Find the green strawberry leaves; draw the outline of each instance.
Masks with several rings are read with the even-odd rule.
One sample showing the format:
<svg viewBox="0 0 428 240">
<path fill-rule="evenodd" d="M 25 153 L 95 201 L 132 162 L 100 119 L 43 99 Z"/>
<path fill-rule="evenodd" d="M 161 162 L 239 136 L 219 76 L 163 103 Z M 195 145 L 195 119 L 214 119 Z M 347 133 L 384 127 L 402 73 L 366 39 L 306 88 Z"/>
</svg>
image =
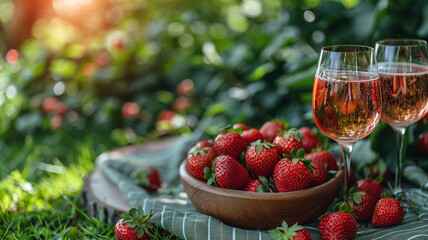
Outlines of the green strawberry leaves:
<svg viewBox="0 0 428 240">
<path fill-rule="evenodd" d="M 150 185 L 150 182 L 148 178 L 149 175 L 152 174 L 152 171 L 148 169 L 144 168 L 146 169 L 139 169 L 133 172 L 132 174 L 132 178 L 133 178 L 136 185 L 141 185 L 146 186 Z"/>
<path fill-rule="evenodd" d="M 354 208 L 348 206 L 347 202 L 339 202 L 333 207 L 333 211 L 328 211 L 325 213 L 319 216 L 318 220 L 322 220 L 323 217 L 330 213 L 337 212 L 343 212 L 347 213 L 351 215 L 356 219 L 358 220 L 358 217 L 353 213 L 354 209 Z"/>
<path fill-rule="evenodd" d="M 232 132 L 236 132 L 236 133 L 240 134 L 244 131 L 243 130 L 241 127 L 235 128 L 234 128 L 232 124 L 229 124 L 224 127 L 220 129 L 220 133 Z"/>
<path fill-rule="evenodd" d="M 257 186 L 257 192 L 270 192 L 272 193 L 277 191 L 276 188 L 274 181 L 272 177 L 268 180 L 267 178 L 263 176 L 259 176 L 260 181 L 261 179 L 262 184 Z"/>
<path fill-rule="evenodd" d="M 257 141 L 251 143 L 249 148 L 252 147 L 256 146 L 257 153 L 260 154 L 263 149 L 265 148 L 269 149 L 268 148 L 274 147 L 276 146 L 272 143 L 268 142 L 265 140 L 263 140 L 263 143 L 261 140 L 257 140 Z"/>
<path fill-rule="evenodd" d="M 198 148 L 200 147 L 198 146 L 196 146 L 194 151 L 191 152 L 191 156 L 192 154 L 194 158 L 195 157 L 199 154 L 199 155 L 203 156 L 205 155 L 205 151 L 207 151 L 211 149 L 211 147 Z"/>
<path fill-rule="evenodd" d="M 212 161 L 212 165 L 211 168 L 207 167 L 204 168 L 204 179 L 207 179 L 207 185 L 211 185 L 218 186 L 218 185 L 216 181 L 214 168 L 215 164 L 215 161 Z"/>
<path fill-rule="evenodd" d="M 288 225 L 284 220 L 281 227 L 277 227 L 276 229 L 268 230 L 268 232 L 270 239 L 275 240 L 284 240 L 293 239 L 293 238 L 297 233 L 297 231 L 304 229 L 303 226 L 299 225 L 296 223 L 290 227 L 288 227 Z"/>
<path fill-rule="evenodd" d="M 357 187 L 354 186 L 350 188 L 348 192 L 348 197 L 347 202 L 350 207 L 354 207 L 354 205 L 357 205 L 361 203 L 362 201 L 362 197 L 360 196 L 366 195 L 366 192 L 360 191 L 359 190 Z"/>
<path fill-rule="evenodd" d="M 304 138 L 302 134 L 295 128 L 292 128 L 288 130 L 281 130 L 279 134 L 284 136 L 284 139 L 288 141 L 291 136 L 293 136 L 296 140 L 301 142 Z"/>
<path fill-rule="evenodd" d="M 310 159 L 304 159 L 305 153 L 304 149 L 302 148 L 296 151 L 293 147 L 290 152 L 290 155 L 284 154 L 283 153 L 283 158 L 286 158 L 291 159 L 293 164 L 297 164 L 300 161 L 306 166 L 311 173 L 313 173 L 313 171 L 314 167 L 311 164 L 312 160 Z"/>
<path fill-rule="evenodd" d="M 153 215 L 152 210 L 150 211 L 148 215 L 144 215 L 144 211 L 142 207 L 140 206 L 139 205 L 138 209 L 134 208 L 130 209 L 128 213 L 121 214 L 120 216 L 124 219 L 124 223 L 130 228 L 134 229 L 134 230 L 137 234 L 140 239 L 144 234 L 145 232 L 149 233 L 153 226 L 149 221 Z"/>
</svg>

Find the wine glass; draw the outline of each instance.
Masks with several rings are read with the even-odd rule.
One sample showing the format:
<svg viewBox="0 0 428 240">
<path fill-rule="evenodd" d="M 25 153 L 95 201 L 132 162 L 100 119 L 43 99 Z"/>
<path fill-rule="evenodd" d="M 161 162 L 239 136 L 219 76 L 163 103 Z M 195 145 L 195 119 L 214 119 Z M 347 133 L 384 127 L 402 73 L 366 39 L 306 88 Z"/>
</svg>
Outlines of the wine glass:
<svg viewBox="0 0 428 240">
<path fill-rule="evenodd" d="M 404 144 L 405 134 L 408 126 L 422 118 L 428 112 L 428 74 L 427 51 L 427 44 L 425 40 L 409 39 L 387 39 L 376 42 L 375 51 L 378 64 L 378 68 L 382 93 L 383 105 L 381 119 L 392 127 L 395 133 L 398 152 L 396 167 L 394 193 L 398 194 L 403 192 L 401 182 L 402 164 L 405 157 Z"/>
<path fill-rule="evenodd" d="M 334 45 L 322 47 L 314 82 L 312 100 L 312 107 L 313 115 L 316 125 L 324 134 L 338 143 L 343 151 L 345 198 L 346 202 L 349 183 L 351 157 L 351 153 L 354 145 L 358 140 L 367 136 L 374 130 L 380 119 L 381 111 L 381 91 L 379 83 L 379 77 L 373 48 L 365 46 L 355 45 Z"/>
</svg>

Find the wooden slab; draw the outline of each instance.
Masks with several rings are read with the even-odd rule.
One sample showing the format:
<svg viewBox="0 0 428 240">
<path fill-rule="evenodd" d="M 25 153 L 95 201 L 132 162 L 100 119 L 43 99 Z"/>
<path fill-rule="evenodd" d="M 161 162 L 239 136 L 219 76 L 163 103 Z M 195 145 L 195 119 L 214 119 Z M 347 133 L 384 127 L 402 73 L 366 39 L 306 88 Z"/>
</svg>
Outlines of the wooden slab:
<svg viewBox="0 0 428 240">
<path fill-rule="evenodd" d="M 91 216 L 98 218 L 106 222 L 113 223 L 117 222 L 121 213 L 128 211 L 131 207 L 127 201 L 122 195 L 118 188 L 107 178 L 97 166 L 87 177 L 84 182 L 82 193 L 83 202 L 85 206 L 89 211 Z M 117 158 L 126 155 L 141 152 L 146 152 L 159 151 L 165 149 L 177 140 L 178 137 L 170 137 L 155 141 L 154 141 L 138 146 L 129 146 L 113 150 L 107 153 L 110 158 Z"/>
</svg>

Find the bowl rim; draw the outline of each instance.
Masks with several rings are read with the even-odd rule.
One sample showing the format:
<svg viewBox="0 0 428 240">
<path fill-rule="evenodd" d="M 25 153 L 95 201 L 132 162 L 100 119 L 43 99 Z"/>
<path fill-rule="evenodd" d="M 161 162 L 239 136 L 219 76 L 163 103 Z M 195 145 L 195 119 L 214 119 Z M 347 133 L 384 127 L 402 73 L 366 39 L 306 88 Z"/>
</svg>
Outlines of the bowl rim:
<svg viewBox="0 0 428 240">
<path fill-rule="evenodd" d="M 186 159 L 180 165 L 179 169 L 179 173 L 181 180 L 186 182 L 194 187 L 209 193 L 223 196 L 228 197 L 232 197 L 242 199 L 265 200 L 280 200 L 282 201 L 287 199 L 306 198 L 317 195 L 320 192 L 328 191 L 330 189 L 331 185 L 340 181 L 340 187 L 344 186 L 343 185 L 343 167 L 340 167 L 335 176 L 328 181 L 322 184 L 317 186 L 311 187 L 301 190 L 286 192 L 264 193 L 266 192 L 252 192 L 241 190 L 237 190 L 224 188 L 213 186 L 206 185 L 206 183 L 200 180 L 195 178 L 188 172 Z"/>
</svg>

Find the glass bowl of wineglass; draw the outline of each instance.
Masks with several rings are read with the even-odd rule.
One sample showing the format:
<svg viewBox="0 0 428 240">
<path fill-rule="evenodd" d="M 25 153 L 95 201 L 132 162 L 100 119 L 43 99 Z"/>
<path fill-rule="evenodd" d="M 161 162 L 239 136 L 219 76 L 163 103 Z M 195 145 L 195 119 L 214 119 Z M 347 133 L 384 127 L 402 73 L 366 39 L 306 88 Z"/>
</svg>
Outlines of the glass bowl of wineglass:
<svg viewBox="0 0 428 240">
<path fill-rule="evenodd" d="M 343 153 L 344 172 L 345 200 L 347 196 L 347 190 L 349 186 L 348 179 L 350 173 L 351 153 L 354 145 L 358 140 L 367 136 L 374 130 L 380 119 L 382 98 L 376 61 L 373 48 L 367 46 L 353 45 L 334 45 L 322 47 L 314 80 L 312 100 L 312 109 L 314 120 L 318 128 L 327 136 L 338 143 L 342 149 Z"/>
<path fill-rule="evenodd" d="M 383 104 L 381 118 L 385 122 L 394 130 L 396 136 L 397 148 L 397 155 L 395 179 L 394 192 L 398 194 L 403 192 L 401 183 L 402 165 L 405 157 L 404 144 L 405 134 L 408 126 L 421 119 L 428 111 L 428 73 L 427 50 L 427 42 L 423 40 L 413 39 L 385 39 L 376 42 L 375 51 L 378 64 L 378 68 L 382 93 Z"/>
</svg>

